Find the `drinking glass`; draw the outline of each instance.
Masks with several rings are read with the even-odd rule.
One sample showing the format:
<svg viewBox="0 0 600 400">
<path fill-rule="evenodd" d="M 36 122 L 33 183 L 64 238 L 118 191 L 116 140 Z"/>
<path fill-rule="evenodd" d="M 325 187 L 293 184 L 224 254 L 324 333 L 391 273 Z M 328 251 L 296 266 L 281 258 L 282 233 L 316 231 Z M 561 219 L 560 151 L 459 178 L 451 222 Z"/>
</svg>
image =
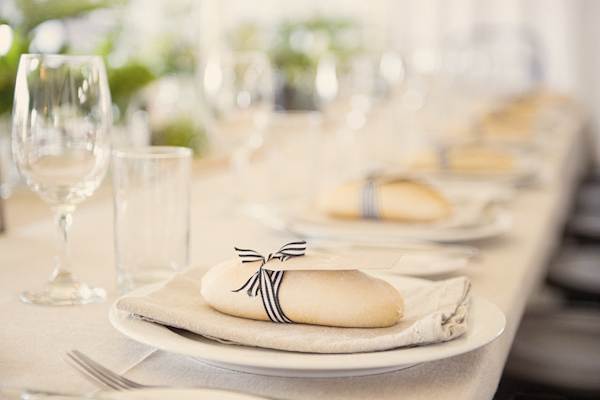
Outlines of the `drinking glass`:
<svg viewBox="0 0 600 400">
<path fill-rule="evenodd" d="M 273 107 L 273 94 L 270 62 L 266 54 L 259 52 L 237 52 L 212 54 L 207 60 L 203 83 L 205 93 L 215 119 L 215 130 L 229 156 L 230 166 L 234 179 L 231 192 L 233 209 L 245 214 L 252 213 L 257 205 L 251 203 L 249 196 L 253 186 L 249 184 L 248 173 L 252 154 L 263 146 L 264 135 L 269 123 L 269 117 Z"/>
<path fill-rule="evenodd" d="M 91 287 L 77 280 L 72 273 L 69 243 L 69 232 L 77 205 L 93 194 L 103 180 L 110 160 L 111 110 L 111 98 L 103 61 L 97 56 L 46 55 L 24 54 L 20 58 L 15 89 L 12 135 L 12 148 L 16 166 L 30 189 L 49 205 L 53 212 L 57 231 L 57 245 L 56 266 L 48 282 L 41 287 L 22 293 L 19 297 L 26 303 L 48 305 L 69 305 L 93 303 L 106 299 L 105 289 Z"/>
<path fill-rule="evenodd" d="M 112 157 L 112 175 L 114 202 L 114 225 L 117 278 L 117 291 L 122 294 L 144 285 L 164 280 L 188 267 L 189 255 L 190 209 L 190 188 L 192 168 L 192 150 L 184 147 L 170 146 L 143 146 L 114 150 Z"/>
</svg>

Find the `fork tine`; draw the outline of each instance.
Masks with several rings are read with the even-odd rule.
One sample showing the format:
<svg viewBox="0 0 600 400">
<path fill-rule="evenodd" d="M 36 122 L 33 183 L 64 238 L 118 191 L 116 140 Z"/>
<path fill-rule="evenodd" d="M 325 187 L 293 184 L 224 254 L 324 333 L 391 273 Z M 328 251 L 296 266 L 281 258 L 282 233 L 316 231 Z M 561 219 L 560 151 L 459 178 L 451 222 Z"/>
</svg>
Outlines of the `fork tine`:
<svg viewBox="0 0 600 400">
<path fill-rule="evenodd" d="M 132 381 L 108 369 L 96 362 L 77 350 L 73 350 L 66 355 L 88 374 L 101 383 L 101 384 L 114 390 L 128 390 L 144 388 L 145 386 Z"/>
<path fill-rule="evenodd" d="M 118 391 L 124 390 L 120 385 L 116 385 L 102 376 L 88 366 L 84 364 L 74 356 L 70 353 L 61 359 L 68 365 L 77 373 L 81 376 L 86 380 L 87 380 L 104 391 L 109 390 L 109 391 L 113 390 Z"/>
<path fill-rule="evenodd" d="M 73 354 L 86 364 L 108 378 L 119 384 L 126 389 L 138 389 L 146 387 L 146 386 L 130 380 L 106 368 L 77 350 L 73 350 Z"/>
</svg>

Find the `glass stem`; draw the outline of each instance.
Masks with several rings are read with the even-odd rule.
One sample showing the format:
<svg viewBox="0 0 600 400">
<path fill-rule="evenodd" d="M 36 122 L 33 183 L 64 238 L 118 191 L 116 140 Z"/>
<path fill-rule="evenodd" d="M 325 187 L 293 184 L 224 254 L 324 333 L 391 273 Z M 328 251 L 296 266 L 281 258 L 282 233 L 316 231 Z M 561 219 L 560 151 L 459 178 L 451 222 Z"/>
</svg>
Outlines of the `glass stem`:
<svg viewBox="0 0 600 400">
<path fill-rule="evenodd" d="M 69 243 L 69 234 L 72 222 L 75 206 L 71 205 L 54 205 L 52 209 L 54 216 L 57 231 L 56 244 L 56 265 L 50 281 L 57 284 L 71 284 L 76 281 L 72 274 L 71 263 L 71 255 Z"/>
</svg>

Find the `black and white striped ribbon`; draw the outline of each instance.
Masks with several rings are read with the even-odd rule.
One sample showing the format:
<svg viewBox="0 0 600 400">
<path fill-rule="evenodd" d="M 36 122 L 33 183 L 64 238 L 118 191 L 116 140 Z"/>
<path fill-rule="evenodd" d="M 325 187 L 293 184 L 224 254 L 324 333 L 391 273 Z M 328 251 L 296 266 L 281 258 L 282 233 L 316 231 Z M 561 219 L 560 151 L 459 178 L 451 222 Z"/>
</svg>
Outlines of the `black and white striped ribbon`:
<svg viewBox="0 0 600 400">
<path fill-rule="evenodd" d="M 237 292 L 246 289 L 247 296 L 255 297 L 260 293 L 266 313 L 273 322 L 289 323 L 293 323 L 282 311 L 279 303 L 278 294 L 280 285 L 284 275 L 285 271 L 273 271 L 263 268 L 266 263 L 273 259 L 278 259 L 282 262 L 287 260 L 292 257 L 303 256 L 306 250 L 306 241 L 299 241 L 295 242 L 291 242 L 281 247 L 277 252 L 269 254 L 266 258 L 258 252 L 248 249 L 242 249 L 235 247 L 237 253 L 243 263 L 261 261 L 260 268 L 238 289 L 232 291 Z"/>
<path fill-rule="evenodd" d="M 379 201 L 378 185 L 373 178 L 368 178 L 363 186 L 361 194 L 360 211 L 360 217 L 367 219 L 380 219 L 381 215 Z"/>
</svg>

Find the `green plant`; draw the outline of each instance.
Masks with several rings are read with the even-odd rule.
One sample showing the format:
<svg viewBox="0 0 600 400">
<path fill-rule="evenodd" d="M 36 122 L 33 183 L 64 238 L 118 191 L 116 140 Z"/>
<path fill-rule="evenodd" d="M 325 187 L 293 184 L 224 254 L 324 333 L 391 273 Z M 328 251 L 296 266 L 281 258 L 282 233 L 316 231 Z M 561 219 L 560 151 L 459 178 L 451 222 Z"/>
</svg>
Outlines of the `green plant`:
<svg viewBox="0 0 600 400">
<path fill-rule="evenodd" d="M 317 17 L 305 21 L 293 22 L 288 21 L 281 24 L 278 30 L 275 41 L 269 50 L 271 61 L 278 77 L 276 99 L 277 107 L 285 109 L 319 109 L 319 103 L 315 91 L 316 74 L 319 64 L 325 56 L 333 57 L 339 65 L 343 65 L 349 58 L 362 51 L 361 33 L 358 24 L 352 20 Z"/>
<path fill-rule="evenodd" d="M 342 62 L 362 50 L 359 26 L 355 21 L 347 19 L 335 19 L 320 17 L 316 17 L 305 21 L 295 22 L 287 21 L 282 23 L 278 30 L 275 41 L 268 51 L 274 67 L 282 71 L 287 81 L 292 84 L 298 82 L 306 71 L 311 71 L 315 73 L 320 59 L 327 54 L 332 54 Z"/>
<path fill-rule="evenodd" d="M 190 116 L 183 116 L 173 120 L 163 127 L 157 128 L 154 132 L 152 140 L 154 144 L 159 145 L 181 146 L 191 148 L 196 156 L 205 156 L 209 148 L 208 138 L 203 127 L 199 127 L 196 119 Z"/>
<path fill-rule="evenodd" d="M 29 44 L 27 39 L 21 32 L 13 30 L 13 42 L 8 52 L 4 55 L 0 57 L 0 116 L 12 110 L 15 81 L 19 59 L 21 54 L 26 52 Z M 0 20 L 0 25 L 7 24 L 6 20 Z"/>
<path fill-rule="evenodd" d="M 12 35 L 12 43 L 8 52 L 0 57 L 0 115 L 12 111 L 12 106 L 15 81 L 20 55 L 29 51 L 35 28 L 45 21 L 54 20 L 59 20 L 76 17 L 96 9 L 117 3 L 123 3 L 124 0 L 48 0 L 44 1 L 34 0 L 20 0 L 11 2 L 13 13 L 9 16 L 4 13 L 8 8 L 0 7 L 0 24 L 8 25 L 11 29 Z"/>
<path fill-rule="evenodd" d="M 32 42 L 35 36 L 35 29 L 42 23 L 53 20 L 65 22 L 70 19 L 81 18 L 98 9 L 112 9 L 119 10 L 127 4 L 130 0 L 19 0 L 13 2 L 13 12 L 10 16 L 1 14 L 5 8 L 0 7 L 0 23 L 10 26 L 13 38 L 11 46 L 8 52 L 0 57 L 0 115 L 11 112 L 12 106 L 15 81 L 20 55 L 30 51 Z M 106 63 L 109 82 L 114 103 L 124 110 L 132 95 L 139 89 L 155 78 L 145 65 L 135 60 L 129 60 L 124 65 L 112 68 Z M 114 46 L 115 41 L 119 40 L 116 30 L 108 35 L 96 53 L 103 56 L 106 60 Z M 58 53 L 76 53 L 78 49 L 73 49 L 64 44 Z"/>
</svg>

